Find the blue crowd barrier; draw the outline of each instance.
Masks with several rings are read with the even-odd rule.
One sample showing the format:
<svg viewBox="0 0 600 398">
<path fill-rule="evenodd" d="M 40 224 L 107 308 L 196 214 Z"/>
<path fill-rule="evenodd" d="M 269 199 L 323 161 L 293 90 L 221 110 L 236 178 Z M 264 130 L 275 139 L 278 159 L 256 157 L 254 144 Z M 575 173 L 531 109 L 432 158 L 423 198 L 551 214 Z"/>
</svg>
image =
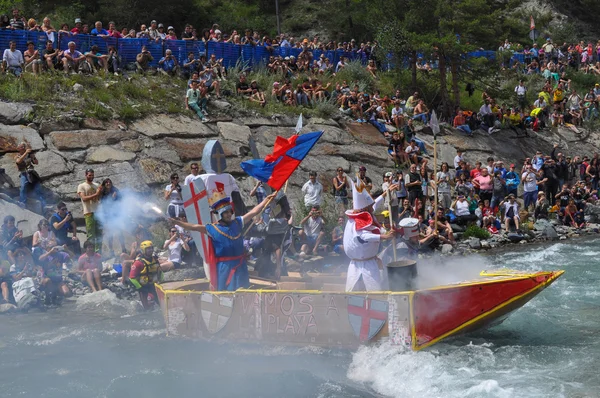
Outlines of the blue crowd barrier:
<svg viewBox="0 0 600 398">
<path fill-rule="evenodd" d="M 222 65 L 226 68 L 230 68 L 235 67 L 237 63 L 241 56 L 242 46 L 237 45 L 232 43 L 220 43 L 212 41 L 208 43 L 206 50 L 207 54 L 206 54 L 208 59 L 214 54 L 217 59 L 222 59 Z"/>
<path fill-rule="evenodd" d="M 24 51 L 27 49 L 27 42 L 32 41 L 35 45 L 36 49 L 42 51 L 45 47 L 48 37 L 45 32 L 18 30 L 0 30 L 0 48 L 2 52 L 9 47 L 10 41 L 15 41 L 19 50 Z"/>
<path fill-rule="evenodd" d="M 271 56 L 287 57 L 291 56 L 298 57 L 302 50 L 298 48 L 283 47 L 269 48 L 264 46 L 238 45 L 230 43 L 193 41 L 185 40 L 172 40 L 156 41 L 148 39 L 120 39 L 87 35 L 81 35 L 59 34 L 55 33 L 55 47 L 63 50 L 67 49 L 70 41 L 75 42 L 77 50 L 83 53 L 89 51 L 93 45 L 97 45 L 101 53 L 107 53 L 110 46 L 115 46 L 125 64 L 134 63 L 144 44 L 154 58 L 150 65 L 157 66 L 159 61 L 164 55 L 166 49 L 170 49 L 181 66 L 186 60 L 189 52 L 194 52 L 197 58 L 204 54 L 207 58 L 214 54 L 217 59 L 223 59 L 223 66 L 230 69 L 240 62 L 247 70 L 267 64 Z M 44 49 L 48 37 L 45 32 L 10 30 L 0 30 L 0 50 L 8 49 L 10 40 L 16 40 L 18 50 L 25 51 L 27 41 L 33 41 L 40 51 Z M 313 50 L 313 59 L 317 60 L 323 53 L 335 67 L 342 56 L 351 61 L 358 61 L 365 65 L 368 61 L 367 53 L 356 51 L 330 50 Z M 465 57 L 484 57 L 489 60 L 495 60 L 497 55 L 495 51 L 478 50 L 468 53 Z M 391 55 L 381 63 L 382 69 L 388 70 L 398 66 Z M 510 61 L 512 65 L 516 60 L 523 63 L 525 58 L 523 52 L 512 52 Z M 406 59 L 399 67 L 406 67 L 410 64 Z M 437 63 L 433 62 L 432 67 L 437 68 Z"/>
</svg>

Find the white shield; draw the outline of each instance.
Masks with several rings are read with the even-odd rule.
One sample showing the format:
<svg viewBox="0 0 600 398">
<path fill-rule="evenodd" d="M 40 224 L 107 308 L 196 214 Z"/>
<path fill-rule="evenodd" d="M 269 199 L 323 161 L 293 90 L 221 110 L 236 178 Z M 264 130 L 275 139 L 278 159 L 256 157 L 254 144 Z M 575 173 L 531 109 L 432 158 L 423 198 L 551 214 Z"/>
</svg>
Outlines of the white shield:
<svg viewBox="0 0 600 398">
<path fill-rule="evenodd" d="M 233 308 L 233 296 L 218 295 L 204 292 L 201 295 L 201 314 L 205 325 L 210 334 L 214 334 L 218 332 L 226 325 L 232 314 Z"/>
</svg>

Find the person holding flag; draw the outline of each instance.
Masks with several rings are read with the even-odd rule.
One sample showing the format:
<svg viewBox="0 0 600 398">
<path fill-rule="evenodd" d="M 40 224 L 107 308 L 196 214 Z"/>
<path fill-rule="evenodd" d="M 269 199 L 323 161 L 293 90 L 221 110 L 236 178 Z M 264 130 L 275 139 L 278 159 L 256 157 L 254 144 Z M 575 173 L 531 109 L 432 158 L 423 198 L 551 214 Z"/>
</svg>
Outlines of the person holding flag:
<svg viewBox="0 0 600 398">
<path fill-rule="evenodd" d="M 243 241 L 243 227 L 262 212 L 263 208 L 275 197 L 276 193 L 269 195 L 259 204 L 243 216 L 234 217 L 234 214 L 230 198 L 225 196 L 222 191 L 215 191 L 209 201 L 212 211 L 217 214 L 218 222 L 206 225 L 186 223 L 180 220 L 170 219 L 172 223 L 187 230 L 196 231 L 206 235 L 210 238 L 213 250 L 213 259 L 206 260 L 216 262 L 217 274 L 217 281 L 216 285 L 218 291 L 234 291 L 240 288 L 245 288 L 249 286 L 249 277 Z"/>
</svg>

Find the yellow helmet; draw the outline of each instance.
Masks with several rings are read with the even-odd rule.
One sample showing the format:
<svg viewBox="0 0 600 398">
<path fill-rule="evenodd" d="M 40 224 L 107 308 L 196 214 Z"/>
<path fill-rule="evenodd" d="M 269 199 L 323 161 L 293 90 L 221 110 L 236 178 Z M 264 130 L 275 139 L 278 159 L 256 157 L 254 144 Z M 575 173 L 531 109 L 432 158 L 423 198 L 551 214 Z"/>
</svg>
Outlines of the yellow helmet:
<svg viewBox="0 0 600 398">
<path fill-rule="evenodd" d="M 148 240 L 144 241 L 140 244 L 140 248 L 143 252 L 144 251 L 148 248 L 153 248 L 153 244 L 152 241 Z"/>
</svg>

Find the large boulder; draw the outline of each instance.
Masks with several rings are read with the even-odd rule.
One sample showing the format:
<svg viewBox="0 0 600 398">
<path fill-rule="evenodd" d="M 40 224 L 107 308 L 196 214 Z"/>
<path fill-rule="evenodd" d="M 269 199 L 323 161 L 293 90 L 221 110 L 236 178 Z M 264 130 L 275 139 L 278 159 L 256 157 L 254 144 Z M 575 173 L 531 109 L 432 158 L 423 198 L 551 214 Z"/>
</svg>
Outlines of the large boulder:
<svg viewBox="0 0 600 398">
<path fill-rule="evenodd" d="M 43 180 L 52 177 L 70 173 L 72 169 L 61 155 L 51 150 L 47 150 L 45 151 L 37 152 L 36 155 L 39 164 L 35 166 L 35 169 Z M 0 167 L 5 169 L 5 172 L 12 186 L 18 187 L 20 185 L 19 178 L 19 173 L 15 163 L 15 156 L 18 154 L 8 154 L 0 158 Z"/>
<path fill-rule="evenodd" d="M 178 153 L 168 144 L 164 142 L 160 141 L 154 141 L 147 148 L 143 150 L 140 156 L 143 158 L 148 157 L 157 159 L 180 166 L 184 165 L 183 164 L 180 158 Z"/>
<path fill-rule="evenodd" d="M 208 138 L 195 138 L 191 139 L 173 138 L 165 138 L 165 142 L 167 142 L 175 151 L 179 157 L 183 161 L 196 160 L 200 160 L 202 157 L 202 152 L 206 143 L 208 140 Z"/>
<path fill-rule="evenodd" d="M 5 152 L 16 152 L 18 144 L 23 141 L 28 142 L 32 150 L 37 151 L 45 148 L 44 142 L 36 130 L 28 127 L 18 125 L 16 126 L 4 125 L 0 124 L 0 153 Z"/>
<path fill-rule="evenodd" d="M 126 188 L 139 192 L 148 192 L 149 188 L 144 182 L 142 176 L 127 162 L 118 162 L 114 163 L 105 163 L 94 165 L 93 168 L 95 172 L 95 183 L 101 183 L 105 178 L 110 178 L 114 186 L 120 189 Z M 44 186 L 51 189 L 57 194 L 65 199 L 74 201 L 78 199 L 76 191 L 79 184 L 85 181 L 85 170 L 90 166 L 83 164 L 79 164 L 75 166 L 72 174 L 65 176 L 55 177 L 44 183 Z"/>
<path fill-rule="evenodd" d="M 324 132 L 322 136 L 319 141 L 320 144 L 324 142 L 331 143 L 341 145 L 346 145 L 352 143 L 353 139 L 352 135 L 348 132 L 338 127 L 320 124 L 310 124 L 302 128 L 301 134 L 317 131 L 322 131 Z"/>
<path fill-rule="evenodd" d="M 137 161 L 139 170 L 143 180 L 147 184 L 168 184 L 173 170 L 169 165 L 169 164 L 161 160 L 153 158 L 144 158 Z"/>
<path fill-rule="evenodd" d="M 208 125 L 203 123 L 197 118 L 193 119 L 182 115 L 176 116 L 170 115 L 160 114 L 144 118 L 133 123 L 130 127 L 131 130 L 138 132 L 152 138 L 167 137 L 209 137 L 218 136 L 217 132 L 211 129 Z"/>
<path fill-rule="evenodd" d="M 0 123 L 9 124 L 18 124 L 25 121 L 25 120 L 33 111 L 33 106 L 26 103 L 22 103 L 0 102 Z"/>
<path fill-rule="evenodd" d="M 119 143 L 121 140 L 132 139 L 138 136 L 134 133 L 129 131 L 113 130 L 77 130 L 73 131 L 63 131 L 53 132 L 49 134 L 51 140 L 55 147 L 60 150 L 86 149 L 86 148 Z"/>
<path fill-rule="evenodd" d="M 92 164 L 95 163 L 104 163 L 110 161 L 129 161 L 135 159 L 136 156 L 135 153 L 118 149 L 113 147 L 107 146 L 100 146 L 89 150 L 87 157 L 87 162 Z"/>
<path fill-rule="evenodd" d="M 26 209 L 21 208 L 19 205 L 0 199 L 0 214 L 5 215 L 12 215 L 15 219 L 16 225 L 18 229 L 23 231 L 23 237 L 26 238 L 32 236 L 35 231 L 37 231 L 37 225 L 42 216 Z"/>
<path fill-rule="evenodd" d="M 220 136 L 223 140 L 221 143 L 234 141 L 234 142 L 243 144 L 247 146 L 249 142 L 251 135 L 251 131 L 248 126 L 240 125 L 234 123 L 228 122 L 218 122 L 217 126 Z"/>
</svg>

